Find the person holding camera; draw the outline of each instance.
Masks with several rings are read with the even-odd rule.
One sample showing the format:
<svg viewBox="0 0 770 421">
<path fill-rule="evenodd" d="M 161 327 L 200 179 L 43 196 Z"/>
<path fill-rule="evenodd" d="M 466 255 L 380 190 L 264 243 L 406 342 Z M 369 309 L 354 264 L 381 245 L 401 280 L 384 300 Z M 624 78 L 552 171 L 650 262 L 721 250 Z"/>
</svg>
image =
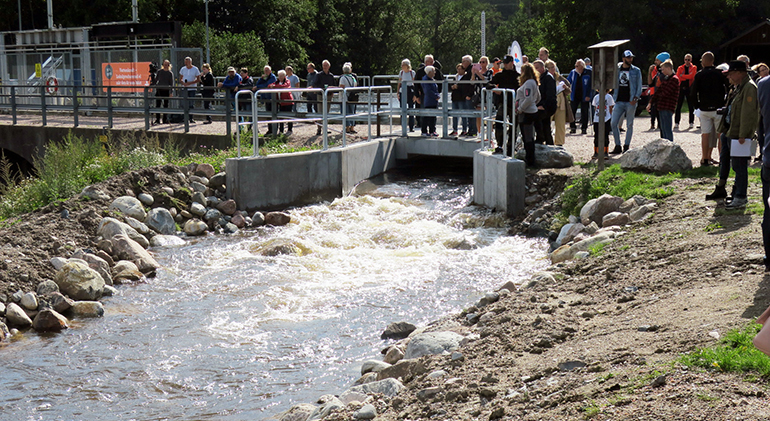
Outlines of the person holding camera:
<svg viewBox="0 0 770 421">
<path fill-rule="evenodd" d="M 158 108 L 169 108 L 169 98 L 171 95 L 171 88 L 174 83 L 174 77 L 171 71 L 171 64 L 169 60 L 164 60 L 162 64 L 162 69 L 158 70 L 154 81 L 156 102 L 155 107 Z M 169 124 L 168 114 L 162 114 L 162 124 Z M 161 124 L 161 114 L 157 112 L 154 124 Z"/>
<path fill-rule="evenodd" d="M 503 70 L 493 76 L 488 89 L 499 88 L 517 90 L 520 86 L 520 74 L 516 69 L 513 56 L 507 54 L 503 59 Z M 502 123 L 495 122 L 495 132 L 496 148 L 493 154 L 502 154 L 506 152 L 506 156 L 512 156 L 513 146 L 515 142 L 513 126 L 504 127 Z M 504 121 L 505 115 L 504 107 L 508 112 L 507 120 L 512 122 L 515 121 L 515 111 L 514 96 L 509 94 L 504 97 L 501 92 L 494 92 L 494 100 L 497 111 L 495 121 Z M 508 130 L 508 139 L 506 151 L 503 149 L 504 137 L 505 133 L 504 130 Z M 534 152 L 534 142 L 532 146 Z"/>
</svg>

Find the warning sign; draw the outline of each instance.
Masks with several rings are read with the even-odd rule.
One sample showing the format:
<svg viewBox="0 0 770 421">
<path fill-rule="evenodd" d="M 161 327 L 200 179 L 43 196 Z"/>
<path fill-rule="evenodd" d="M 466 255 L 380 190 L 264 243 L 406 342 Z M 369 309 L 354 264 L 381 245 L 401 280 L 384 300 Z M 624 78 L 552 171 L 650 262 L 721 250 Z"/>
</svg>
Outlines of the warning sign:
<svg viewBox="0 0 770 421">
<path fill-rule="evenodd" d="M 102 63 L 102 85 L 105 86 L 104 90 L 106 93 L 106 87 L 111 86 L 113 92 L 143 92 L 142 87 L 149 86 L 149 70 L 150 62 L 124 62 L 120 63 Z"/>
<path fill-rule="evenodd" d="M 42 68 L 41 63 L 35 63 L 35 77 L 37 78 L 41 78 L 42 76 Z"/>
</svg>

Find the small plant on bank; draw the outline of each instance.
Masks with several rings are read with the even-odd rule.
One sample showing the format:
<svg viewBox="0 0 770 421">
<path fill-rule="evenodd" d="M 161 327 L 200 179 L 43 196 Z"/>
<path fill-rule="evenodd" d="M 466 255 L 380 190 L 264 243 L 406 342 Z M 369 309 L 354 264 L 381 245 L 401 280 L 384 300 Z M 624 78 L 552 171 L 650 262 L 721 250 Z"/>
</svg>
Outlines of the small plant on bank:
<svg viewBox="0 0 770 421">
<path fill-rule="evenodd" d="M 600 414 L 601 413 L 601 409 L 600 408 L 594 401 L 590 401 L 590 403 L 586 404 L 582 409 L 584 413 L 585 419 L 590 419 L 594 418 Z"/>
<path fill-rule="evenodd" d="M 721 341 L 715 346 L 700 349 L 680 357 L 679 362 L 690 367 L 700 367 L 709 370 L 714 370 L 726 372 L 742 372 L 759 375 L 764 378 L 770 377 L 770 358 L 754 347 L 752 341 L 761 328 L 760 324 L 752 323 L 743 329 L 730 330 Z"/>
<path fill-rule="evenodd" d="M 597 257 L 601 256 L 604 252 L 604 251 L 606 244 L 604 243 L 597 243 L 589 248 L 589 254 L 593 257 Z"/>
<path fill-rule="evenodd" d="M 723 227 L 719 221 L 714 221 L 716 222 L 709 223 L 704 229 L 705 232 L 712 232 L 719 229 L 722 229 Z"/>
</svg>

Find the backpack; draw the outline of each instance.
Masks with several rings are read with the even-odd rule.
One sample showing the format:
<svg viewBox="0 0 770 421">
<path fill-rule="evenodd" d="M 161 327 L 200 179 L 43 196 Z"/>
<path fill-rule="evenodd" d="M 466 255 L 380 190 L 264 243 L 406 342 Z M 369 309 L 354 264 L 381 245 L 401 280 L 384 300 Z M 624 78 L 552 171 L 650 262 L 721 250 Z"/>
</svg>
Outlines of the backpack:
<svg viewBox="0 0 770 421">
<path fill-rule="evenodd" d="M 347 101 L 352 102 L 357 102 L 359 98 L 359 92 L 351 92 L 349 93 L 348 94 Z M 352 84 L 349 80 L 349 84 L 353 87 L 357 87 L 357 81 L 355 77 L 351 74 L 347 74 L 342 77 L 348 77 L 352 80 Z"/>
</svg>

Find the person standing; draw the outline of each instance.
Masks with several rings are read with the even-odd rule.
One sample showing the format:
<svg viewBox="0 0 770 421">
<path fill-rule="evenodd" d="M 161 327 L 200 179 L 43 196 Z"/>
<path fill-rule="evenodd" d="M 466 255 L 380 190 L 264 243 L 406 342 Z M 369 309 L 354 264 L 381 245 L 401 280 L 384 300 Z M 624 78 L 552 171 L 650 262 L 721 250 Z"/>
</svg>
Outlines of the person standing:
<svg viewBox="0 0 770 421">
<path fill-rule="evenodd" d="M 699 117 L 701 128 L 701 140 L 702 158 L 700 162 L 700 166 L 708 166 L 712 164 L 712 151 L 717 145 L 717 128 L 718 120 L 717 110 L 725 104 L 726 87 L 728 82 L 723 73 L 714 66 L 714 54 L 708 50 L 701 57 L 702 70 L 696 73 L 690 90 L 690 97 L 688 104 L 699 111 Z"/>
<path fill-rule="evenodd" d="M 549 58 L 549 50 L 545 47 L 541 47 L 538 52 L 538 59 L 542 61 L 544 64 Z M 541 75 L 542 77 L 542 72 Z"/>
<path fill-rule="evenodd" d="M 240 69 L 240 81 L 237 88 L 236 92 L 243 91 L 252 91 L 254 87 L 254 83 L 253 78 L 249 76 L 249 72 L 248 68 L 244 67 Z M 239 111 L 251 113 L 252 109 L 252 100 L 251 95 L 243 95 L 243 94 L 239 96 L 238 103 Z"/>
<path fill-rule="evenodd" d="M 293 107 L 293 102 L 294 98 L 291 92 L 281 92 L 276 95 L 279 97 L 278 107 L 281 112 L 291 112 Z M 275 82 L 274 82 L 266 87 L 270 89 L 291 89 L 291 83 L 285 70 L 279 70 Z M 278 126 L 276 131 L 271 128 L 271 132 L 278 134 L 282 134 L 284 131 L 284 123 L 277 123 L 272 126 Z M 293 123 L 289 122 L 288 126 L 287 137 L 292 134 Z"/>
<path fill-rule="evenodd" d="M 227 98 L 232 101 L 235 96 L 238 87 L 242 80 L 240 75 L 237 74 L 234 67 L 230 66 L 227 70 L 227 74 L 223 82 L 219 82 L 217 86 L 220 88 L 226 88 Z M 234 108 L 234 102 L 230 105 Z"/>
<path fill-rule="evenodd" d="M 322 65 L 322 72 L 319 72 L 316 78 L 314 87 L 326 90 L 330 87 L 336 86 L 336 82 L 333 74 L 330 70 L 330 62 L 327 60 L 323 60 Z M 323 92 L 327 100 L 326 110 L 327 116 L 331 106 L 331 102 L 333 97 L 333 93 Z M 317 103 L 319 108 L 318 112 L 323 114 L 324 110 L 321 109 L 323 97 Z M 321 135 L 321 129 L 322 125 L 318 125 L 316 135 Z"/>
<path fill-rule="evenodd" d="M 768 145 L 770 145 L 770 78 L 766 75 L 760 78 L 758 85 L 757 90 L 761 119 L 763 123 L 764 141 L 762 155 L 762 164 L 761 173 L 764 213 L 761 225 L 763 238 L 763 244 L 765 252 L 764 265 L 765 263 L 765 272 L 770 272 L 770 261 L 767 260 L 770 255 L 770 203 L 767 202 L 770 200 L 770 151 Z"/>
<path fill-rule="evenodd" d="M 291 88 L 300 88 L 300 81 L 299 77 L 295 74 L 292 66 L 286 66 L 284 70 L 285 71 L 287 80 L 289 80 Z M 299 92 L 292 92 L 292 96 L 294 101 L 299 100 L 301 95 Z M 296 101 L 292 107 L 292 112 L 297 112 L 297 106 Z M 291 134 L 291 130 L 290 128 L 287 134 Z"/>
<path fill-rule="evenodd" d="M 352 71 L 352 64 L 349 62 L 345 62 L 342 67 L 343 74 L 340 78 L 340 88 L 354 88 L 358 86 L 357 78 L 355 76 Z M 349 92 L 347 96 L 345 113 L 347 116 L 351 116 L 355 115 L 356 105 L 354 102 L 358 102 L 358 94 L 355 92 Z M 346 122 L 346 133 L 355 134 L 355 119 L 348 119 Z"/>
<path fill-rule="evenodd" d="M 649 87 L 648 92 L 651 98 L 655 93 L 659 84 L 658 76 L 660 73 L 660 66 L 662 62 L 670 58 L 670 54 L 666 52 L 662 52 L 656 56 L 654 64 L 650 66 L 648 74 L 648 85 Z M 658 121 L 658 127 L 659 125 L 659 118 L 656 106 L 654 106 L 648 110 L 650 115 L 651 121 L 650 131 L 654 130 L 656 121 Z"/>
<path fill-rule="evenodd" d="M 679 82 L 678 77 L 674 74 L 673 63 L 669 58 L 661 64 L 661 74 L 658 75 L 659 85 L 656 90 L 647 107 L 648 112 L 654 106 L 657 108 L 659 116 L 660 122 L 661 137 L 673 142 L 673 114 L 678 100 L 679 86 Z"/>
<path fill-rule="evenodd" d="M 171 64 L 169 60 L 163 60 L 162 67 L 157 73 L 155 84 L 156 87 L 155 92 L 156 100 L 155 107 L 158 108 L 162 107 L 167 109 L 169 106 L 169 98 L 171 95 L 171 88 L 174 83 L 174 77 L 171 68 Z M 169 124 L 168 114 L 162 114 L 162 124 Z M 154 124 L 161 124 L 161 114 L 157 112 Z"/>
<path fill-rule="evenodd" d="M 214 92 L 216 84 L 215 78 L 211 72 L 211 67 L 207 62 L 202 65 L 201 81 L 202 87 L 202 97 L 204 98 L 203 107 L 206 110 L 211 110 L 211 103 L 214 96 Z M 207 114 L 205 124 L 211 124 L 212 120 L 210 114 Z"/>
<path fill-rule="evenodd" d="M 401 63 L 401 71 L 400 69 L 397 90 L 397 95 L 401 106 L 405 100 L 407 105 L 406 108 L 409 109 L 414 108 L 414 88 L 415 72 L 412 68 L 411 63 L 409 59 L 404 59 Z M 415 122 L 415 117 L 411 114 L 408 118 L 409 133 L 414 130 Z M 402 98 L 402 83 L 406 83 L 406 98 Z"/>
<path fill-rule="evenodd" d="M 311 62 L 307 64 L 307 87 L 311 88 L 315 87 L 315 84 L 318 73 L 314 63 Z M 307 101 L 307 114 L 311 113 L 318 112 L 317 103 L 317 94 L 308 92 L 306 95 Z"/>
<path fill-rule="evenodd" d="M 275 74 L 272 71 L 271 66 L 267 65 L 263 68 L 263 75 L 258 78 L 253 88 L 251 88 L 254 93 L 267 88 L 268 86 L 276 82 L 277 78 Z M 264 92 L 260 94 L 260 98 L 265 104 L 266 111 L 271 112 L 273 111 L 273 99 L 271 93 L 266 93 Z M 269 125 L 266 135 L 270 135 L 274 134 L 273 125 Z"/>
<path fill-rule="evenodd" d="M 200 81 L 201 72 L 197 67 L 192 64 L 192 58 L 187 56 L 184 60 L 185 64 L 180 70 L 179 75 L 180 75 L 179 80 L 182 85 L 188 89 L 184 89 L 185 94 L 189 101 L 189 109 L 194 109 L 194 101 L 191 100 L 195 98 L 197 91 L 197 86 Z M 189 115 L 189 123 L 195 123 L 192 115 Z"/>
<path fill-rule="evenodd" d="M 610 95 L 608 90 L 605 95 L 604 133 L 604 137 L 603 141 L 604 145 L 604 153 L 603 157 L 606 159 L 608 155 L 609 143 L 609 133 L 611 129 L 611 124 L 613 109 L 615 103 L 612 95 Z M 595 111 L 593 118 L 594 140 L 594 153 L 593 158 L 598 158 L 598 150 L 600 141 L 599 136 L 600 112 L 599 108 L 600 100 L 600 95 L 595 95 L 592 104 Z"/>
<path fill-rule="evenodd" d="M 425 75 L 422 80 L 430 82 L 423 84 L 423 108 L 428 109 L 434 109 L 438 108 L 438 102 L 440 98 L 440 92 L 434 78 L 436 71 L 433 66 L 425 66 Z M 438 137 L 436 130 L 436 116 L 431 116 L 429 117 L 422 117 L 422 136 Z"/>
<path fill-rule="evenodd" d="M 538 120 L 535 124 L 536 135 L 536 143 L 551 145 L 555 143 L 551 131 L 551 119 L 556 111 L 557 105 L 556 82 L 554 78 L 546 69 L 544 61 L 538 59 L 533 64 L 536 70 L 539 74 L 539 88 L 541 99 L 537 105 L 538 113 Z M 544 49 L 545 48 L 541 48 L 541 53 Z"/>
<path fill-rule="evenodd" d="M 571 98 L 571 105 L 573 114 L 575 116 L 579 107 L 581 111 L 580 126 L 581 124 L 581 133 L 585 135 L 587 132 L 587 127 L 589 115 L 589 105 L 592 97 L 591 78 L 591 70 L 586 69 L 585 63 L 582 59 L 578 59 L 575 64 L 575 67 L 568 76 L 568 81 L 572 87 Z M 577 128 L 577 123 L 573 122 L 569 124 L 571 128 L 570 133 L 575 135 Z"/>
<path fill-rule="evenodd" d="M 689 96 L 692 83 L 697 72 L 697 66 L 692 64 L 692 55 L 687 53 L 684 57 L 684 64 L 678 67 L 676 74 L 680 81 L 680 92 L 675 113 L 675 124 L 678 130 L 681 119 L 681 110 L 685 99 L 687 100 L 689 119 L 689 129 L 692 129 L 694 125 L 694 108 Z"/>
<path fill-rule="evenodd" d="M 556 111 L 553 117 L 555 127 L 554 144 L 560 146 L 565 144 L 566 134 L 567 113 L 570 106 L 569 103 L 571 88 L 567 79 L 559 74 L 558 65 L 553 61 L 549 59 L 546 63 L 546 68 L 556 81 L 557 103 Z"/>
<path fill-rule="evenodd" d="M 722 149 L 720 157 L 720 179 L 713 194 L 706 198 L 715 199 L 727 196 L 725 187 L 731 165 L 735 173 L 735 179 L 731 199 L 727 198 L 727 209 L 737 209 L 746 206 L 747 202 L 748 174 L 748 163 L 749 157 L 740 157 L 732 156 L 731 151 L 732 139 L 742 145 L 750 141 L 757 129 L 759 114 L 759 108 L 757 94 L 757 86 L 748 74 L 748 66 L 743 60 L 730 61 L 726 76 L 735 88 L 728 101 L 726 114 L 719 124 L 718 130 L 722 135 Z"/>
<path fill-rule="evenodd" d="M 519 80 L 520 86 L 517 91 L 516 96 L 516 108 L 517 118 L 521 130 L 524 147 L 526 153 L 525 160 L 527 166 L 533 167 L 536 165 L 535 156 L 535 135 L 534 124 L 537 120 L 538 109 L 537 105 L 540 101 L 540 91 L 538 86 L 539 78 L 539 74 L 530 62 L 521 66 L 522 71 Z"/>
<path fill-rule="evenodd" d="M 612 112 L 611 127 L 614 139 L 615 147 L 611 153 L 618 154 L 628 151 L 633 134 L 633 126 L 637 104 L 641 97 L 642 87 L 642 79 L 641 70 L 633 64 L 634 54 L 629 50 L 625 50 L 622 58 L 622 62 L 618 70 L 618 77 L 615 91 L 613 97 L 614 103 L 614 107 Z M 626 121 L 626 128 L 625 141 L 621 150 L 621 147 L 619 126 L 624 116 Z"/>
<path fill-rule="evenodd" d="M 467 109 L 466 104 L 470 104 L 470 96 L 472 93 L 472 85 L 466 84 L 456 84 L 458 83 L 450 85 L 451 92 L 452 110 L 455 111 L 461 111 Z M 460 117 L 458 116 L 453 118 L 453 122 L 452 124 L 453 130 L 450 134 L 450 136 L 457 136 L 458 123 L 462 122 L 462 132 L 459 136 L 466 136 L 469 125 L 469 117 Z M 457 74 L 455 80 L 460 81 L 465 74 L 465 66 L 460 62 L 456 67 Z"/>
<path fill-rule="evenodd" d="M 461 62 L 464 68 L 464 74 L 461 79 L 463 81 L 469 82 L 471 81 L 480 79 L 479 73 L 480 71 L 480 66 L 475 66 L 471 55 L 466 55 L 462 57 Z M 467 121 L 467 136 L 476 136 L 477 134 L 478 128 L 476 124 L 476 119 L 471 117 Z M 475 89 L 475 86 L 469 84 L 471 95 L 471 97 L 465 102 L 464 109 L 470 110 L 474 108 L 472 102 L 472 96 Z"/>
<path fill-rule="evenodd" d="M 415 78 L 416 81 L 422 81 L 426 73 L 425 69 L 428 66 L 433 66 L 435 74 L 433 79 L 439 81 L 444 80 L 444 76 L 442 73 L 440 64 L 434 59 L 433 55 L 428 54 L 424 56 L 424 62 L 420 64 L 420 65 L 416 71 Z M 422 86 L 424 84 L 416 83 L 414 87 L 415 94 L 413 99 L 416 104 L 416 108 L 425 108 L 422 100 L 423 93 Z M 422 127 L 421 121 L 421 117 L 417 116 L 416 121 L 418 126 Z M 437 84 L 440 93 L 441 91 L 441 85 Z"/>
<path fill-rule="evenodd" d="M 513 56 L 507 54 L 503 59 L 503 70 L 492 77 L 491 84 L 494 87 L 516 90 L 520 87 L 519 80 L 520 75 L 516 70 Z M 502 121 L 506 118 L 504 108 L 508 113 L 507 120 L 511 122 L 515 122 L 515 111 L 514 96 L 509 94 L 504 97 L 501 92 L 494 92 L 494 100 L 497 110 L 495 120 Z M 496 148 L 493 154 L 503 154 L 504 130 L 508 131 L 507 137 L 508 141 L 507 146 L 506 156 L 512 156 L 513 146 L 515 142 L 513 126 L 506 127 L 501 123 L 495 122 L 495 130 Z M 503 101 L 507 104 L 504 106 Z"/>
</svg>

